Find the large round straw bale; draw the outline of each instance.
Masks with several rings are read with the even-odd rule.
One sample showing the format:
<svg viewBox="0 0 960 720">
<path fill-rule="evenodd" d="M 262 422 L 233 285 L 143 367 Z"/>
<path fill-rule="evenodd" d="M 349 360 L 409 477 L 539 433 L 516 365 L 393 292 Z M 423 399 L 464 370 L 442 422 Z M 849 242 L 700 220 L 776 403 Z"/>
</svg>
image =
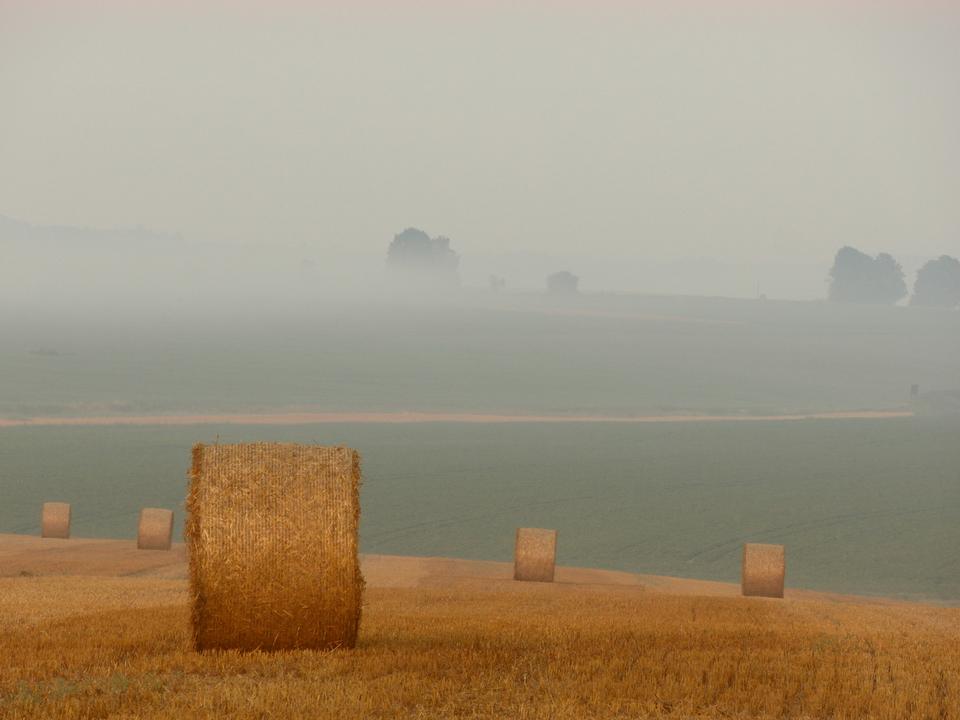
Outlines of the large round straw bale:
<svg viewBox="0 0 960 720">
<path fill-rule="evenodd" d="M 743 548 L 742 577 L 742 595 L 778 598 L 784 597 L 785 565 L 785 549 L 783 545 L 746 543 Z"/>
<path fill-rule="evenodd" d="M 355 646 L 359 623 L 363 585 L 358 556 L 360 458 L 357 452 L 348 448 L 266 443 L 230 445 L 200 445 L 194 446 L 186 532 L 190 564 L 193 639 L 196 649 L 272 650 L 304 648 L 323 649 Z"/>
<path fill-rule="evenodd" d="M 44 538 L 70 538 L 71 514 L 71 504 L 62 502 L 44 502 L 42 508 L 41 536 Z"/>
<path fill-rule="evenodd" d="M 173 511 L 167 509 L 153 508 L 143 508 L 140 513 L 138 527 L 138 536 L 137 545 L 139 549 L 158 550 L 170 550 L 172 542 L 173 524 L 174 519 Z"/>
<path fill-rule="evenodd" d="M 553 582 L 555 571 L 557 536 L 557 531 L 552 529 L 528 528 L 519 528 L 516 530 L 514 579 L 524 581 Z"/>
</svg>

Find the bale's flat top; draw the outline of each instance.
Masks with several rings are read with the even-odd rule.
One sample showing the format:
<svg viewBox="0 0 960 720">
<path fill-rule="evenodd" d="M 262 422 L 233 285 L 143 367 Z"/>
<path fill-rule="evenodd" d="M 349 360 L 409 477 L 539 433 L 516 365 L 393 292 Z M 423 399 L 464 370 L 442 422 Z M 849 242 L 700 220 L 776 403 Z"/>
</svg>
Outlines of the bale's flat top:
<svg viewBox="0 0 960 720">
<path fill-rule="evenodd" d="M 785 562 L 785 549 L 783 545 L 747 543 L 744 547 L 744 561 L 751 569 L 757 572 L 782 572 Z"/>
<path fill-rule="evenodd" d="M 173 517 L 173 511 L 168 509 L 154 508 L 143 508 L 140 513 L 141 520 L 148 523 L 165 523 L 171 521 Z"/>
<path fill-rule="evenodd" d="M 557 537 L 557 531 L 553 529 L 531 528 L 517 528 L 517 543 L 533 553 L 542 554 L 552 554 L 555 552 Z"/>
<path fill-rule="evenodd" d="M 69 503 L 55 502 L 47 502 L 42 505 L 42 519 L 43 523 L 64 523 L 69 522 L 71 515 L 71 506 Z"/>
<path fill-rule="evenodd" d="M 745 543 L 744 546 L 748 552 L 759 555 L 764 554 L 784 556 L 785 546 L 781 544 L 751 543 Z"/>
</svg>

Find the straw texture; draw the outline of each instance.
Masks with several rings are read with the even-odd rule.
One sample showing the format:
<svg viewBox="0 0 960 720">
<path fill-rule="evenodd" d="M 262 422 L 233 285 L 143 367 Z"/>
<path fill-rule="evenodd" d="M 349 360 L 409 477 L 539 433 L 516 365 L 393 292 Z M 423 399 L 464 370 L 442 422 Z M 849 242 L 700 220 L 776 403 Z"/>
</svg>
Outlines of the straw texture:
<svg viewBox="0 0 960 720">
<path fill-rule="evenodd" d="M 193 638 L 196 649 L 274 650 L 303 648 L 324 649 L 355 646 L 358 631 L 363 587 L 358 555 L 360 454 L 348 448 L 266 443 L 194 446 L 186 534 L 190 563 Z"/>
<path fill-rule="evenodd" d="M 742 576 L 742 595 L 749 596 L 780 598 L 784 597 L 785 567 L 785 549 L 783 545 L 745 543 L 743 549 Z"/>
<path fill-rule="evenodd" d="M 42 507 L 41 537 L 46 538 L 61 538 L 65 539 L 70 537 L 71 516 L 71 506 L 69 503 L 57 502 L 45 502 Z"/>
<path fill-rule="evenodd" d="M 172 510 L 154 508 L 142 508 L 140 514 L 138 528 L 138 548 L 150 550 L 170 550 L 172 542 L 173 524 L 174 518 Z"/>
<path fill-rule="evenodd" d="M 514 579 L 524 581 L 553 582 L 555 573 L 557 530 L 534 528 L 519 528 L 516 530 Z"/>
</svg>

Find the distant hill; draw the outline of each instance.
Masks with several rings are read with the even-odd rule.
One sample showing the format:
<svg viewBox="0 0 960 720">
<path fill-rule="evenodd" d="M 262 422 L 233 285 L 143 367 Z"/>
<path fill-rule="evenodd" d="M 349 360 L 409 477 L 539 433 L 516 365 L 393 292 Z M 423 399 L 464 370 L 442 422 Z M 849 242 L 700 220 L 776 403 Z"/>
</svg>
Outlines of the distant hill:
<svg viewBox="0 0 960 720">
<path fill-rule="evenodd" d="M 46 298 L 56 302 L 98 298 L 133 298 L 146 294 L 173 292 L 198 280 L 193 268 L 212 265 L 218 253 L 218 249 L 202 244 L 187 243 L 181 236 L 139 228 L 102 229 L 98 228 L 38 225 L 0 216 L 0 289 L 5 297 L 35 300 Z"/>
<path fill-rule="evenodd" d="M 87 299 L 122 303 L 173 299 L 254 298 L 324 287 L 324 271 L 332 272 L 332 263 L 320 264 L 310 250 L 272 242 L 257 246 L 211 242 L 185 238 L 179 233 L 161 232 L 141 227 L 125 228 L 97 228 L 32 224 L 0 215 L 0 297 L 34 300 L 45 298 L 58 303 Z"/>
<path fill-rule="evenodd" d="M 181 234 L 161 233 L 141 227 L 107 229 L 71 226 L 37 225 L 0 215 L 0 243 L 7 244 L 29 243 L 34 246 L 38 243 L 49 246 L 54 245 L 64 249 L 82 246 L 86 250 L 102 249 L 115 250 L 129 249 L 134 245 L 138 250 L 153 246 L 167 248 L 185 243 Z"/>
</svg>

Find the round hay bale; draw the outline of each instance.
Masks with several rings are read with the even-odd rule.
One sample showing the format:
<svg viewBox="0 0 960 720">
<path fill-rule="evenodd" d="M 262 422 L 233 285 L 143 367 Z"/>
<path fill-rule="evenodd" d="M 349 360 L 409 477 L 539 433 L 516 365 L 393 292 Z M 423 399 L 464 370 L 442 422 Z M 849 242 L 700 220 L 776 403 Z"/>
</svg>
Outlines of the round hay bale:
<svg viewBox="0 0 960 720">
<path fill-rule="evenodd" d="M 71 504 L 62 502 L 44 502 L 42 508 L 41 531 L 41 538 L 58 538 L 65 539 L 70 537 L 71 515 Z"/>
<path fill-rule="evenodd" d="M 143 508 L 140 512 L 138 527 L 138 534 L 137 545 L 139 549 L 156 550 L 171 550 L 174 516 L 172 511 L 167 509 L 151 508 Z"/>
<path fill-rule="evenodd" d="M 516 532 L 515 547 L 515 560 L 514 579 L 522 581 L 553 582 L 555 573 L 557 535 L 557 531 L 552 529 L 528 528 L 518 528 Z"/>
<path fill-rule="evenodd" d="M 231 445 L 197 445 L 194 449 L 187 509 L 186 539 L 189 553 L 193 638 L 196 649 L 238 649 L 242 650 L 325 649 L 354 646 L 359 626 L 363 585 L 358 553 L 360 454 L 348 448 L 269 443 Z"/>
<path fill-rule="evenodd" d="M 742 595 L 763 597 L 780 598 L 784 597 L 785 567 L 785 550 L 784 545 L 745 543 L 743 549 L 742 574 Z"/>
</svg>

